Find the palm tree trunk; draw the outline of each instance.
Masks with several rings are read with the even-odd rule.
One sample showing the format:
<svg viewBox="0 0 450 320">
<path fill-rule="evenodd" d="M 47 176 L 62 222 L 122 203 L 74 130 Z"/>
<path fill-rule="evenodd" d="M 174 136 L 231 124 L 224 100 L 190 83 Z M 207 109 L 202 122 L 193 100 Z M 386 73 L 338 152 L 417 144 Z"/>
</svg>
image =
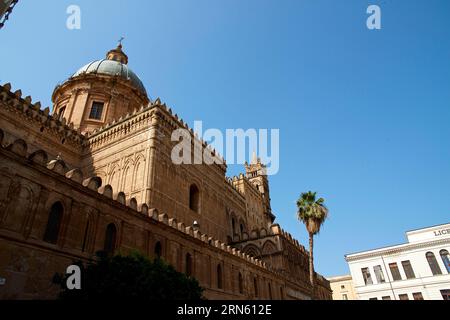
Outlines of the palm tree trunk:
<svg viewBox="0 0 450 320">
<path fill-rule="evenodd" d="M 312 289 L 311 295 L 311 299 L 314 299 L 315 293 L 314 274 L 313 254 L 313 233 L 309 233 L 309 265 L 310 277 L 310 281 Z"/>
</svg>

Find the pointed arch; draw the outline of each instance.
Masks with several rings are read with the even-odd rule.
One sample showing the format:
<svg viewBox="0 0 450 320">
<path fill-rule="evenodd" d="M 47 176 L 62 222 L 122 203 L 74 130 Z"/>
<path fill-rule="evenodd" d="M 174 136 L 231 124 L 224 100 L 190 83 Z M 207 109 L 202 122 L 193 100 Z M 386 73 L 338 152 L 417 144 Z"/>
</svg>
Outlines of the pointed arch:
<svg viewBox="0 0 450 320">
<path fill-rule="evenodd" d="M 6 211 L 6 214 L 4 218 L 3 225 L 4 228 L 12 231 L 21 232 L 24 228 L 28 213 L 32 206 L 33 202 L 33 191 L 27 186 L 19 184 L 17 185 L 13 184 L 11 189 L 8 192 L 8 196 L 11 200 Z M 4 178 L 2 175 L 2 179 Z"/>
<path fill-rule="evenodd" d="M 50 210 L 46 227 L 43 239 L 46 243 L 57 244 L 60 232 L 64 212 L 64 208 L 61 202 L 58 201 L 53 204 Z"/>
<path fill-rule="evenodd" d="M 139 190 L 143 188 L 144 186 L 144 179 L 146 162 L 145 157 L 141 155 L 139 155 L 136 160 L 135 162 L 134 169 L 133 186 L 133 190 Z"/>
<path fill-rule="evenodd" d="M 114 165 L 109 174 L 109 184 L 113 189 L 114 190 L 119 190 L 119 183 L 120 171 L 118 165 Z"/>
<path fill-rule="evenodd" d="M 262 249 L 262 254 L 264 255 L 268 255 L 273 253 L 276 252 L 276 247 L 274 243 L 271 241 L 269 240 L 265 242 Z"/>
<path fill-rule="evenodd" d="M 245 247 L 244 247 L 242 251 L 246 254 L 247 254 L 255 258 L 257 258 L 261 256 L 260 250 L 259 249 L 256 245 L 250 244 Z"/>
<path fill-rule="evenodd" d="M 121 190 L 128 192 L 131 192 L 132 188 L 133 178 L 133 170 L 134 166 L 130 160 L 128 161 L 127 161 L 123 168 L 124 168 L 122 171 L 123 175 L 122 176 L 122 185 Z"/>
<path fill-rule="evenodd" d="M 114 254 L 114 252 L 116 248 L 117 236 L 117 229 L 114 223 L 110 223 L 107 227 L 105 233 L 104 248 L 104 252 L 109 256 L 115 255 Z"/>
<path fill-rule="evenodd" d="M 190 187 L 189 192 L 189 208 L 194 211 L 198 213 L 200 213 L 200 191 L 196 184 L 192 184 Z"/>
</svg>

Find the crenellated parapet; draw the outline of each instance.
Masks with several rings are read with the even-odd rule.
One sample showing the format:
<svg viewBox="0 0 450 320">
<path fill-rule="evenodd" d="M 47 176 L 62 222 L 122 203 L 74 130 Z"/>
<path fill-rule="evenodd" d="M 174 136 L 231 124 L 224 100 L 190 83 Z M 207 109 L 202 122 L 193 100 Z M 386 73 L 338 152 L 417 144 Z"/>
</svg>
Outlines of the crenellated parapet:
<svg viewBox="0 0 450 320">
<path fill-rule="evenodd" d="M 251 189 L 255 194 L 260 195 L 261 195 L 261 193 L 259 189 L 253 184 L 247 176 L 242 173 L 241 173 L 237 176 L 235 176 L 227 178 L 227 180 L 231 182 L 236 190 L 238 190 L 241 194 L 245 194 L 244 193 L 238 186 L 238 184 L 242 183 L 246 185 L 244 186 L 247 187 Z"/>
<path fill-rule="evenodd" d="M 145 128 L 151 124 L 151 119 L 154 113 L 151 103 L 146 106 L 142 106 L 139 110 L 137 109 L 130 113 L 123 116 L 118 119 L 106 124 L 105 125 L 86 134 L 88 139 L 89 147 L 93 150 L 97 149 L 108 143 L 116 141 L 143 128 Z"/>
<path fill-rule="evenodd" d="M 87 138 L 75 130 L 72 124 L 66 122 L 65 118 L 60 120 L 50 114 L 50 108 L 48 107 L 41 109 L 41 103 L 37 102 L 33 103 L 31 96 L 22 97 L 22 93 L 21 90 L 12 91 L 11 84 L 7 83 L 0 87 L 0 102 L 3 102 L 3 109 L 8 111 L 12 117 L 27 122 L 31 125 L 36 126 L 36 129 L 47 134 L 51 134 L 63 143 L 79 149 L 87 145 Z"/>
<path fill-rule="evenodd" d="M 236 243 L 250 241 L 262 239 L 269 237 L 277 236 L 285 240 L 293 246 L 299 251 L 304 254 L 308 255 L 309 254 L 305 247 L 298 242 L 298 240 L 294 238 L 291 234 L 282 229 L 278 224 L 273 224 L 269 229 L 263 228 L 257 229 L 253 229 L 250 234 L 244 233 L 241 239 L 240 235 L 236 235 L 232 242 Z"/>
<path fill-rule="evenodd" d="M 193 128 L 190 128 L 188 124 L 181 118 L 177 114 L 173 113 L 172 109 L 169 107 L 158 98 L 157 98 L 152 106 L 158 109 L 160 117 L 164 123 L 170 128 L 169 131 L 172 131 L 178 129 L 185 129 L 190 135 L 192 140 L 200 144 L 203 149 L 208 149 L 212 156 L 218 159 L 219 164 L 215 166 L 219 166 L 225 175 L 227 165 L 226 167 L 226 162 L 222 155 L 209 144 L 200 137 L 198 135 Z"/>
<path fill-rule="evenodd" d="M 236 186 L 234 182 L 237 178 L 235 177 L 231 178 L 227 177 L 225 177 L 225 181 L 230 188 L 233 192 L 238 194 L 241 198 L 245 197 L 244 193 Z"/>
<path fill-rule="evenodd" d="M 291 244 L 297 249 L 301 252 L 309 256 L 309 252 L 305 249 L 305 247 L 299 243 L 297 239 L 296 239 L 288 232 L 281 228 L 278 224 L 275 224 L 271 226 L 271 234 L 279 236 L 283 238 Z"/>
</svg>

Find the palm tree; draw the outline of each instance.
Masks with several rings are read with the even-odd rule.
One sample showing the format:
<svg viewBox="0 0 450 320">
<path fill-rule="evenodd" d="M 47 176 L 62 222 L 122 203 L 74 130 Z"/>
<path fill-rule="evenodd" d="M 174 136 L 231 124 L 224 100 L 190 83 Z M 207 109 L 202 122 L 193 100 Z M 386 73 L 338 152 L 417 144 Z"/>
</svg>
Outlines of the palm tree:
<svg viewBox="0 0 450 320">
<path fill-rule="evenodd" d="M 324 223 L 328 216 L 328 210 L 325 206 L 323 197 L 316 200 L 316 192 L 310 191 L 306 193 L 302 193 L 297 201 L 297 205 L 298 211 L 297 210 L 298 219 L 304 223 L 308 232 L 309 236 L 309 261 L 310 281 L 312 288 L 312 295 L 314 298 L 315 285 L 314 281 L 315 277 L 314 276 L 313 251 L 313 238 L 315 234 L 319 233 L 321 227 Z"/>
</svg>

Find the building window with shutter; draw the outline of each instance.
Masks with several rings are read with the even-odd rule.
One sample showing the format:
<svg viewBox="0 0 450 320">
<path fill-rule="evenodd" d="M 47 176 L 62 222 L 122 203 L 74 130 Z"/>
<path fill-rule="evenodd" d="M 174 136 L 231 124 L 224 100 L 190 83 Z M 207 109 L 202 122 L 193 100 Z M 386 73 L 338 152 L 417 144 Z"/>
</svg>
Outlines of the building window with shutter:
<svg viewBox="0 0 450 320">
<path fill-rule="evenodd" d="M 413 299 L 416 300 L 424 300 L 423 296 L 421 292 L 416 292 L 418 293 L 413 293 Z"/>
<path fill-rule="evenodd" d="M 441 290 L 441 294 L 443 298 L 443 300 L 450 300 L 450 290 Z"/>
<path fill-rule="evenodd" d="M 374 267 L 374 270 L 377 280 L 378 283 L 384 283 L 385 281 L 384 273 L 383 272 L 380 265 Z"/>
<path fill-rule="evenodd" d="M 427 260 L 433 275 L 441 275 L 442 273 L 435 256 L 434 253 L 430 252 L 427 252 L 426 255 Z"/>
<path fill-rule="evenodd" d="M 402 280 L 401 276 L 397 263 L 391 263 L 390 262 L 389 267 L 391 271 L 392 277 L 394 281 L 398 281 Z"/>
<path fill-rule="evenodd" d="M 363 268 L 361 269 L 364 281 L 366 285 L 370 285 L 373 284 L 373 283 L 370 272 L 368 268 Z"/>
<path fill-rule="evenodd" d="M 402 265 L 407 279 L 413 279 L 415 278 L 415 274 L 413 270 L 412 266 L 409 260 L 407 261 L 402 261 Z"/>
<path fill-rule="evenodd" d="M 445 267 L 446 267 L 447 272 L 450 273 L 450 263 L 449 252 L 446 250 L 444 249 L 440 251 L 440 255 Z"/>
</svg>

